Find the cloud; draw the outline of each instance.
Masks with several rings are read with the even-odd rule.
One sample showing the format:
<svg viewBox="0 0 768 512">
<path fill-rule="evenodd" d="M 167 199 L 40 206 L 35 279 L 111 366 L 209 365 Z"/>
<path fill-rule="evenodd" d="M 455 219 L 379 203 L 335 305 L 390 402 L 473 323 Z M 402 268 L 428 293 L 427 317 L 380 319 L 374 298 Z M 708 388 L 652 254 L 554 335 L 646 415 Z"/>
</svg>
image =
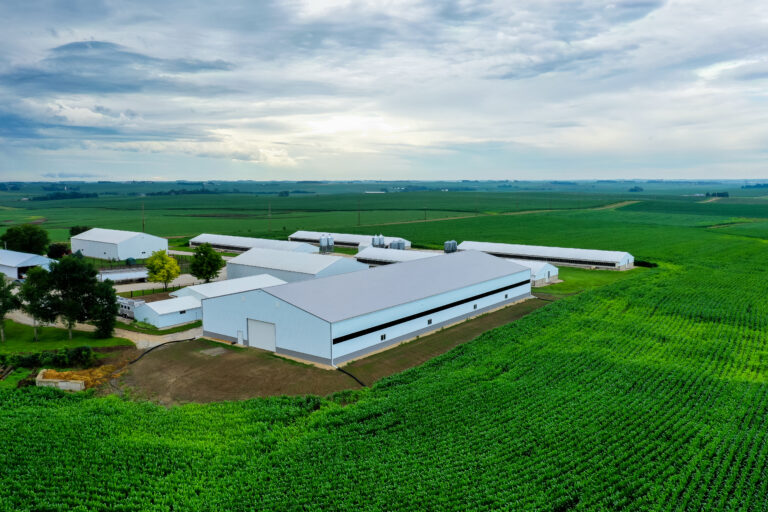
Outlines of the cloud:
<svg viewBox="0 0 768 512">
<path fill-rule="evenodd" d="M 101 176 L 96 174 L 90 173 L 84 173 L 62 172 L 47 172 L 40 175 L 45 178 L 62 179 L 80 179 L 97 178 Z"/>
<path fill-rule="evenodd" d="M 526 0 L 512 3 L 500 0 L 285 1 L 211 3 L 195 0 L 118 4 L 93 0 L 30 2 L 0 5 L 0 153 L 23 165 L 76 165 L 93 172 L 138 161 L 133 172 L 184 178 L 232 172 L 232 178 L 286 176 L 462 178 L 468 174 L 491 177 L 569 177 L 568 173 L 625 172 L 722 172 L 729 165 L 756 173 L 768 141 L 764 80 L 768 79 L 767 5 L 736 0 L 726 9 L 713 0 L 694 2 L 648 0 L 580 1 Z"/>
</svg>

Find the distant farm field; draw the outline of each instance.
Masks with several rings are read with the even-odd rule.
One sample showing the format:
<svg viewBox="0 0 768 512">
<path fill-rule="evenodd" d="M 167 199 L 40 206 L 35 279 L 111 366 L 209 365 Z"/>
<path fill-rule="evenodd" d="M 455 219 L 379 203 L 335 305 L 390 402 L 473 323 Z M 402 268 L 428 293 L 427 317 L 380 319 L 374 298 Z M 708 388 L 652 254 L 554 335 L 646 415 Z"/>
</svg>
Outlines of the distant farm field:
<svg viewBox="0 0 768 512">
<path fill-rule="evenodd" d="M 613 209 L 593 210 L 592 198 L 581 204 L 566 192 L 534 193 L 527 204 L 507 206 L 515 195 L 496 192 L 465 198 L 434 192 L 403 199 L 401 208 L 361 207 L 362 224 L 373 223 L 364 230 L 409 238 L 417 246 L 439 248 L 444 240 L 483 240 L 622 250 L 660 266 L 624 273 L 594 274 L 563 269 L 564 284 L 550 287 L 563 298 L 415 367 L 380 380 L 370 387 L 323 396 L 298 396 L 166 407 L 130 398 L 66 395 L 49 390 L 0 390 L 0 510 L 126 509 L 173 510 L 665 510 L 762 511 L 768 501 L 768 310 L 765 240 L 760 235 L 768 220 L 768 206 L 754 200 L 701 203 L 701 193 L 720 185 L 673 185 L 665 192 L 630 197 L 638 202 Z M 186 235 L 209 221 L 201 231 L 250 233 L 238 223 L 254 223 L 251 233 L 278 236 L 290 215 L 305 216 L 290 226 L 342 231 L 357 230 L 355 197 L 337 196 L 341 212 L 301 209 L 298 198 L 275 228 L 259 220 L 182 216 L 177 224 L 169 218 L 171 200 L 147 211 L 147 220 L 162 226 L 164 236 Z M 61 231 L 91 207 L 48 205 L 44 208 L 0 211 L 3 218 L 41 215 Z M 435 199 L 427 215 L 467 213 L 469 218 L 413 223 L 431 193 Z M 601 206 L 627 201 L 626 184 L 611 184 L 618 192 L 602 195 Z M 199 196 L 188 212 L 222 211 L 222 204 Z M 110 222 L 140 213 L 140 206 L 114 214 Z M 95 223 L 107 209 L 100 205 L 89 218 Z M 389 212 L 409 212 L 391 225 Z M 514 216 L 506 213 L 533 209 L 548 210 Z M 327 197 L 317 200 L 333 209 L 334 196 Z M 734 187 L 734 194 L 760 192 Z"/>
</svg>

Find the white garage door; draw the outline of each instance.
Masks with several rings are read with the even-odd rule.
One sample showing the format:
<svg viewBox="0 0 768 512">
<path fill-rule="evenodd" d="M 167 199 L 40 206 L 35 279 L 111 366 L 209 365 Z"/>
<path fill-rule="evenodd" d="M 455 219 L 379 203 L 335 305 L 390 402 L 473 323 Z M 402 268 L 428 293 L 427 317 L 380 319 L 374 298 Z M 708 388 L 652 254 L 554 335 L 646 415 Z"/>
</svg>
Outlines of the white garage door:
<svg viewBox="0 0 768 512">
<path fill-rule="evenodd" d="M 251 319 L 248 319 L 248 346 L 254 347 L 274 352 L 276 348 L 275 324 Z"/>
</svg>

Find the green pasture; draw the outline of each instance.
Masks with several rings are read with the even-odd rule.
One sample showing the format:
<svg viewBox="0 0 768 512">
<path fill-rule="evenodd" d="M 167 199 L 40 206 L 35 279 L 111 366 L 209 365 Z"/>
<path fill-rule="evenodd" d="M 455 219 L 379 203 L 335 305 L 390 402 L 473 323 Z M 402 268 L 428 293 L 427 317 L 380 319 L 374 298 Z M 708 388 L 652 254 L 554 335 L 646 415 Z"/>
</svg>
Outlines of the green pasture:
<svg viewBox="0 0 768 512">
<path fill-rule="evenodd" d="M 121 345 L 130 346 L 134 343 L 122 338 L 96 338 L 94 334 L 89 332 L 73 331 L 73 338 L 69 341 L 67 330 L 54 327 L 38 327 L 38 341 L 34 342 L 33 327 L 8 320 L 5 320 L 6 339 L 4 343 L 0 342 L 0 353 L 8 354 L 12 353 L 35 352 L 65 348 L 71 348 L 81 346 L 101 347 Z"/>
</svg>

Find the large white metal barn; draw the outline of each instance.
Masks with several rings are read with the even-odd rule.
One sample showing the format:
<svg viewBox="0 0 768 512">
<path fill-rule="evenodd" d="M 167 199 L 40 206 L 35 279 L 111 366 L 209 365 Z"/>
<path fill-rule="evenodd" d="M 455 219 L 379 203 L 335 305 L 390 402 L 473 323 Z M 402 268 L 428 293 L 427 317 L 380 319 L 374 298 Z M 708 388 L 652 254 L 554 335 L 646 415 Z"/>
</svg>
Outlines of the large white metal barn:
<svg viewBox="0 0 768 512">
<path fill-rule="evenodd" d="M 154 252 L 168 249 L 168 241 L 163 238 L 144 233 L 109 229 L 94 228 L 71 237 L 71 248 L 73 253 L 80 251 L 83 256 L 107 260 L 125 260 L 129 258 L 140 259 L 148 258 Z"/>
<path fill-rule="evenodd" d="M 333 239 L 334 245 L 338 246 L 359 248 L 373 245 L 373 235 L 346 234 L 342 233 L 331 233 L 311 231 L 304 231 L 300 230 L 295 232 L 288 237 L 289 241 L 304 242 L 318 245 L 322 237 L 330 235 Z M 394 242 L 403 241 L 406 249 L 411 248 L 411 242 L 402 238 L 383 236 L 381 238 L 384 247 L 389 247 Z"/>
<path fill-rule="evenodd" d="M 204 233 L 192 238 L 189 243 L 190 247 L 196 247 L 206 243 L 210 244 L 213 248 L 221 251 L 238 252 L 244 252 L 253 248 L 257 248 L 312 253 L 317 253 L 319 248 L 308 243 L 269 239 Z"/>
<path fill-rule="evenodd" d="M 228 279 L 244 277 L 266 273 L 287 282 L 291 282 L 357 271 L 367 269 L 367 265 L 358 262 L 352 258 L 330 255 L 301 253 L 257 248 L 248 251 L 228 261 L 226 267 Z"/>
<path fill-rule="evenodd" d="M 460 251 L 472 250 L 485 252 L 499 257 L 546 261 L 554 265 L 596 268 L 618 270 L 624 270 L 632 268 L 634 264 L 634 257 L 627 252 L 568 248 L 513 244 L 469 241 L 463 241 L 458 247 Z"/>
<path fill-rule="evenodd" d="M 214 298 L 202 300 L 204 336 L 234 342 L 324 364 L 336 365 L 478 314 L 530 297 L 530 270 L 514 263 L 479 252 L 467 251 L 374 268 L 320 279 L 309 280 Z"/>
<path fill-rule="evenodd" d="M 267 274 L 262 274 L 245 277 L 225 280 L 185 287 L 170 293 L 171 297 L 179 297 L 190 296 L 199 300 L 268 287 L 284 284 L 287 282 Z"/>
<path fill-rule="evenodd" d="M 23 279 L 30 268 L 37 267 L 41 267 L 48 270 L 50 264 L 54 261 L 44 256 L 39 255 L 8 250 L 0 249 L 0 273 L 12 279 Z"/>
<path fill-rule="evenodd" d="M 372 266 L 376 266 L 415 260 L 439 256 L 444 253 L 440 252 L 434 252 L 411 250 L 403 250 L 374 247 L 366 247 L 360 251 L 355 255 L 355 259 L 360 262 Z"/>
</svg>

